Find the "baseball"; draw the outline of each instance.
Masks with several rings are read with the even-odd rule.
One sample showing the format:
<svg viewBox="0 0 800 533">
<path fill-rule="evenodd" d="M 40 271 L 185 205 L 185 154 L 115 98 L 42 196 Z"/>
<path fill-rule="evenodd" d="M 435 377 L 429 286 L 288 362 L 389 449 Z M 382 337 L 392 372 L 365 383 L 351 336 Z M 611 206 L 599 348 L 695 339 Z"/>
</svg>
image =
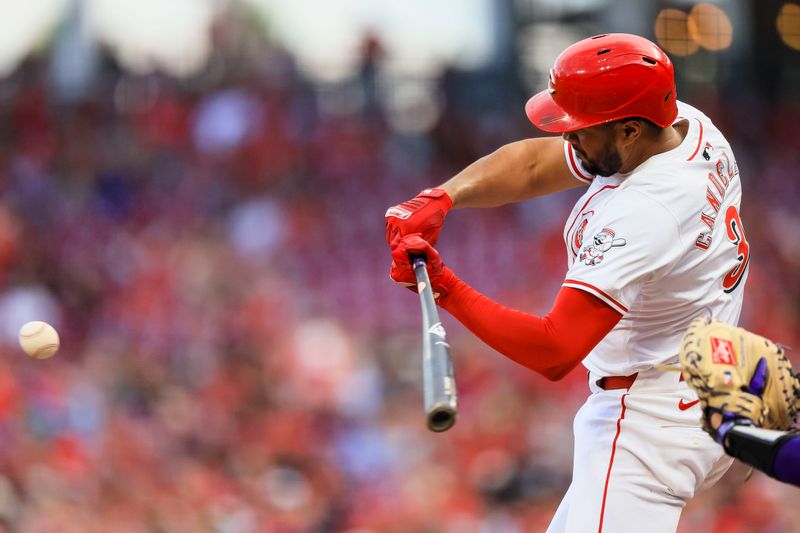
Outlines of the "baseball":
<svg viewBox="0 0 800 533">
<path fill-rule="evenodd" d="M 59 348 L 60 344 L 59 336 L 55 329 L 48 323 L 41 321 L 32 321 L 23 325 L 20 330 L 18 337 L 20 345 L 25 352 L 30 356 L 37 359 L 45 359 L 49 358 L 55 354 Z"/>
</svg>

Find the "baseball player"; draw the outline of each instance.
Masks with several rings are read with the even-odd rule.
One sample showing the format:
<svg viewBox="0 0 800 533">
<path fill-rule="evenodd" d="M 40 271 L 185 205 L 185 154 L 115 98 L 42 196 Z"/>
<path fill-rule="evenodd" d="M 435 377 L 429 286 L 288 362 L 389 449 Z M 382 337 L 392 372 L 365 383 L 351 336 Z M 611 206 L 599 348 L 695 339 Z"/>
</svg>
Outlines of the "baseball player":
<svg viewBox="0 0 800 533">
<path fill-rule="evenodd" d="M 698 317 L 691 323 L 681 342 L 680 359 L 682 373 L 690 387 L 698 394 L 703 415 L 701 421 L 705 431 L 731 455 L 781 481 L 800 486 L 800 433 L 794 427 L 800 408 L 800 377 L 793 369 L 782 347 L 767 339 L 745 330 L 704 317 Z"/>
<path fill-rule="evenodd" d="M 386 214 L 387 239 L 392 252 L 391 278 L 412 288 L 415 280 L 408 254 L 425 254 L 436 301 L 488 345 L 517 362 L 556 381 L 581 363 L 588 369 L 590 395 L 574 419 L 574 457 L 572 481 L 550 525 L 549 532 L 675 532 L 683 508 L 696 492 L 716 482 L 733 460 L 701 430 L 699 399 L 676 372 L 659 371 L 660 365 L 677 365 L 681 337 L 693 318 L 710 314 L 729 324 L 737 324 L 748 270 L 749 247 L 739 210 L 741 194 L 738 168 L 731 147 L 709 118 L 695 108 L 676 100 L 673 66 L 662 50 L 645 38 L 625 34 L 606 34 L 583 40 L 565 49 L 551 68 L 548 89 L 531 97 L 526 106 L 527 117 L 541 130 L 562 134 L 558 137 L 528 139 L 509 144 L 475 162 L 438 188 L 423 190 L 417 197 L 390 208 Z M 542 317 L 505 307 L 476 291 L 444 265 L 434 247 L 447 212 L 455 207 L 492 207 L 579 186 L 587 187 L 564 223 L 568 273 L 550 311 Z"/>
</svg>

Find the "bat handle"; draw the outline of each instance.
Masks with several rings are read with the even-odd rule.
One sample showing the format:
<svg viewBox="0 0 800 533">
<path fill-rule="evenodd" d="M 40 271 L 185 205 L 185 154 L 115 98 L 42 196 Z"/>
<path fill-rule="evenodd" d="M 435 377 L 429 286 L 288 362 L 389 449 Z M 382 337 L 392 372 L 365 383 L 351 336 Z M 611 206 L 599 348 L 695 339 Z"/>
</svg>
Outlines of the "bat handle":
<svg viewBox="0 0 800 533">
<path fill-rule="evenodd" d="M 423 286 L 430 285 L 430 280 L 426 266 L 427 265 L 425 256 L 414 255 L 410 255 L 411 264 L 414 271 L 417 283 L 418 292 L 421 292 L 420 287 Z"/>
</svg>

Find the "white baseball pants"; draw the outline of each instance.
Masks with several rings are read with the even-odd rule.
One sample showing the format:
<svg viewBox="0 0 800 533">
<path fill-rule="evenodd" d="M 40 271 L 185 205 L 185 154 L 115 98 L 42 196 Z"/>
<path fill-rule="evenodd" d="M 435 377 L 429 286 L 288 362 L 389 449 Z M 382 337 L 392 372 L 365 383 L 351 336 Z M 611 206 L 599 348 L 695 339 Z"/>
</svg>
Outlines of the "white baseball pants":
<svg viewBox="0 0 800 533">
<path fill-rule="evenodd" d="M 680 378 L 680 373 L 649 370 L 639 374 L 630 389 L 602 390 L 596 384 L 597 376 L 590 375 L 590 395 L 574 419 L 574 457 L 572 482 L 548 529 L 547 533 L 624 533 L 629 532 L 672 533 L 676 531 L 682 509 L 695 492 L 714 484 L 731 465 L 732 460 L 699 426 L 701 411 L 694 393 Z"/>
</svg>

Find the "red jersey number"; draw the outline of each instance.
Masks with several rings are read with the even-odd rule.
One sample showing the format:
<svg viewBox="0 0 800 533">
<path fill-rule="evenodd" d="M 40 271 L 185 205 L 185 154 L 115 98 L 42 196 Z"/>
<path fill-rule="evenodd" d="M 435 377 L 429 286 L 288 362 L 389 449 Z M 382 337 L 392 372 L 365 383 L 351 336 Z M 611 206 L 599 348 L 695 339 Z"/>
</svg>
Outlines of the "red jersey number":
<svg viewBox="0 0 800 533">
<path fill-rule="evenodd" d="M 745 272 L 749 262 L 750 254 L 749 245 L 746 238 L 739 213 L 735 206 L 730 206 L 726 211 L 725 219 L 727 235 L 730 241 L 737 246 L 737 260 L 738 264 L 730 271 L 725 276 L 722 283 L 724 292 L 729 293 L 736 289 L 742 278 Z"/>
</svg>

